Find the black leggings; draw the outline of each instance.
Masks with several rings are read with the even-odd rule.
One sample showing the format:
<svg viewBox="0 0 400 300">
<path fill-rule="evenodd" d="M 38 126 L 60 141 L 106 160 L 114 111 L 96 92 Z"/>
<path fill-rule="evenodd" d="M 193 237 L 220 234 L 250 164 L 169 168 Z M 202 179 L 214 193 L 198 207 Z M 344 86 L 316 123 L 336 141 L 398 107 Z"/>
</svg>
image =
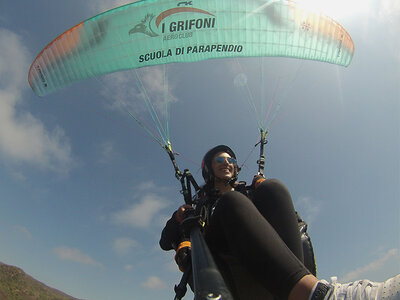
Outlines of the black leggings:
<svg viewBox="0 0 400 300">
<path fill-rule="evenodd" d="M 297 221 L 290 193 L 280 181 L 273 179 L 269 179 L 260 184 L 255 191 L 253 201 L 241 193 L 234 191 L 223 194 L 219 200 L 212 215 L 205 237 L 212 252 L 230 253 L 266 288 L 272 293 L 282 298 L 286 299 L 294 285 L 304 276 L 310 273 L 303 264 L 303 253 Z"/>
</svg>

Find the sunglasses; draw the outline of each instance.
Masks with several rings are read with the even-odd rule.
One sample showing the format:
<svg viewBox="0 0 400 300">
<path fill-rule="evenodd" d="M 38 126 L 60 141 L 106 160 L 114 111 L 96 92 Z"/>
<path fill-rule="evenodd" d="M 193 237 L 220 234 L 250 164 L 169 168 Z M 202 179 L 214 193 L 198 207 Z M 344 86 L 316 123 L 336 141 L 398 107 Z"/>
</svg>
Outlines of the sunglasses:
<svg viewBox="0 0 400 300">
<path fill-rule="evenodd" d="M 215 159 L 216 162 L 219 163 L 225 163 L 226 159 L 227 160 L 229 164 L 236 164 L 236 160 L 233 158 L 229 157 L 217 156 Z"/>
</svg>

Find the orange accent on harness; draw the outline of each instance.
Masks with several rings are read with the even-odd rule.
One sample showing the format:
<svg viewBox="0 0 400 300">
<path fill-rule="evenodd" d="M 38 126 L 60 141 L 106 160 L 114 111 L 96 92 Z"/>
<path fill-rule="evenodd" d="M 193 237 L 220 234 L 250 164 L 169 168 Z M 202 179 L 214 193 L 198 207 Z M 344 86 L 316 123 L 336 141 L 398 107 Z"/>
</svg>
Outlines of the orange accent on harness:
<svg viewBox="0 0 400 300">
<path fill-rule="evenodd" d="M 176 250 L 176 253 L 178 253 L 181 249 L 185 247 L 189 247 L 190 249 L 191 245 L 191 242 L 189 241 L 185 241 L 181 242 Z"/>
<path fill-rule="evenodd" d="M 257 188 L 257 186 L 261 183 L 266 180 L 265 178 L 262 178 L 258 179 L 255 183 L 255 188 Z"/>
<path fill-rule="evenodd" d="M 191 242 L 189 241 L 185 241 L 181 242 L 176 250 L 175 260 L 178 265 L 180 271 L 184 272 L 184 269 L 179 265 L 178 260 L 178 254 L 181 249 L 186 247 L 191 248 Z"/>
</svg>

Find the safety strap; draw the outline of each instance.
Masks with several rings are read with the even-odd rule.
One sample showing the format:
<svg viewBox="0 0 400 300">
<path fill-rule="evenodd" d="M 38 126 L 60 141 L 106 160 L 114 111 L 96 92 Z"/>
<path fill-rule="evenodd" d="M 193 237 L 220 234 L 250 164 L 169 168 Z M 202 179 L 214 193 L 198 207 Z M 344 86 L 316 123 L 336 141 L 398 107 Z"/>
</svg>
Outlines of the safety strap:
<svg viewBox="0 0 400 300">
<path fill-rule="evenodd" d="M 181 265 L 179 264 L 178 260 L 178 256 L 181 249 L 186 248 L 191 248 L 191 242 L 186 240 L 181 242 L 176 250 L 175 259 L 175 260 L 178 265 L 180 271 L 185 272 L 185 271 Z"/>
</svg>

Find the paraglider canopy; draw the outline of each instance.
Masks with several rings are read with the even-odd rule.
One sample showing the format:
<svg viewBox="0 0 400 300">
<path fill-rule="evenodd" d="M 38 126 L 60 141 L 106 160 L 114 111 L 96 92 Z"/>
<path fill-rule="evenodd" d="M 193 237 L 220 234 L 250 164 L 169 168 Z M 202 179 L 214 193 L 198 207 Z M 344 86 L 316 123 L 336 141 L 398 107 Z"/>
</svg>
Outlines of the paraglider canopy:
<svg viewBox="0 0 400 300">
<path fill-rule="evenodd" d="M 308 11 L 290 0 L 245 0 L 191 1 L 142 0 L 104 12 L 75 26 L 58 37 L 42 50 L 33 63 L 29 72 L 29 82 L 36 95 L 43 96 L 78 81 L 116 71 L 147 66 L 177 62 L 189 62 L 215 58 L 262 56 L 280 56 L 323 61 L 344 66 L 349 64 L 353 55 L 354 47 L 350 36 L 342 26 L 330 18 L 320 14 Z"/>
</svg>

